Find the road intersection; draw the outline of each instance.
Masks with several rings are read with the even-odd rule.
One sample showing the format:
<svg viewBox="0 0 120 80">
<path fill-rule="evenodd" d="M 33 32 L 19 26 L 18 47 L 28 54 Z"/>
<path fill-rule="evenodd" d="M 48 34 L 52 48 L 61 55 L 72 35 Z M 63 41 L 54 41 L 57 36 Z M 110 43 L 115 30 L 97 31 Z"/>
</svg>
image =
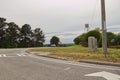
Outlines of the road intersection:
<svg viewBox="0 0 120 80">
<path fill-rule="evenodd" d="M 37 56 L 30 54 L 26 53 L 25 50 L 27 49 L 0 49 L 0 80 L 120 80 L 120 67 L 111 66 L 99 65 L 94 64 L 82 63 L 70 61 L 60 60 L 56 59 L 48 58 Z M 112 79 L 109 79 L 110 78 Z"/>
</svg>

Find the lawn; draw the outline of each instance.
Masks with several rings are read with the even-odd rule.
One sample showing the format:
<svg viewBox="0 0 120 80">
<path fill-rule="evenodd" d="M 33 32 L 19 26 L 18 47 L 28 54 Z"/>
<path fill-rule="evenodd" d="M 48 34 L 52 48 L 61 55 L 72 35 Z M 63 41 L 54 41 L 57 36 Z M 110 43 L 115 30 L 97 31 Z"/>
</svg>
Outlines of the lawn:
<svg viewBox="0 0 120 80">
<path fill-rule="evenodd" d="M 120 63 L 120 49 L 110 49 L 109 47 L 108 52 L 109 53 L 105 56 L 106 55 L 102 54 L 102 50 L 100 47 L 97 51 L 93 52 L 89 51 L 88 48 L 76 45 L 72 46 L 66 47 L 58 47 L 44 48 L 36 48 L 28 50 L 28 52 L 33 52 L 34 54 L 34 52 L 38 54 L 40 54 L 42 52 L 49 52 L 48 56 L 52 56 L 61 58 L 65 58 L 66 60 L 66 58 L 70 60 L 81 61 L 79 60 L 83 59 L 98 61 L 105 61 L 109 62 Z"/>
</svg>

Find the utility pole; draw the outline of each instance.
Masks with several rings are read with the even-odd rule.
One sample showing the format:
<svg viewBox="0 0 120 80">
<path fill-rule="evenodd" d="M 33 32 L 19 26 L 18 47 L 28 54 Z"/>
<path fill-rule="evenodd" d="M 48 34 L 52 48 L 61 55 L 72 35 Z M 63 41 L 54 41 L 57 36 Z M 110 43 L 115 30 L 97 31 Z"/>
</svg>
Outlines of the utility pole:
<svg viewBox="0 0 120 80">
<path fill-rule="evenodd" d="M 106 56 L 107 52 L 107 38 L 106 31 L 107 33 L 106 24 L 106 19 L 105 6 L 105 0 L 101 0 L 101 7 L 102 21 L 102 46 L 103 54 L 105 54 Z"/>
</svg>

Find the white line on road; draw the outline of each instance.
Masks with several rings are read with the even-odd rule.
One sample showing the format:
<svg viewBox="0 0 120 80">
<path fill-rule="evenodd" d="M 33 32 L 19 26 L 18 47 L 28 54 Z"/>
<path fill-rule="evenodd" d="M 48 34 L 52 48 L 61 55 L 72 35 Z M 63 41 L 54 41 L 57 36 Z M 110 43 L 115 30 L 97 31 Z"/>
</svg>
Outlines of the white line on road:
<svg viewBox="0 0 120 80">
<path fill-rule="evenodd" d="M 16 54 L 19 56 L 25 56 L 27 55 L 21 54 Z"/>
<path fill-rule="evenodd" d="M 25 54 L 21 54 L 21 56 L 27 56 Z"/>
<path fill-rule="evenodd" d="M 18 54 L 16 55 L 20 56 L 22 55 Z"/>
<path fill-rule="evenodd" d="M 7 55 L 5 54 L 0 54 L 0 57 L 7 57 Z"/>
<path fill-rule="evenodd" d="M 7 57 L 6 54 L 3 54 L 3 57 Z"/>
<path fill-rule="evenodd" d="M 15 57 L 20 56 L 18 57 L 27 56 L 24 54 L 18 54 L 12 55 L 0 54 L 0 57 Z"/>
</svg>

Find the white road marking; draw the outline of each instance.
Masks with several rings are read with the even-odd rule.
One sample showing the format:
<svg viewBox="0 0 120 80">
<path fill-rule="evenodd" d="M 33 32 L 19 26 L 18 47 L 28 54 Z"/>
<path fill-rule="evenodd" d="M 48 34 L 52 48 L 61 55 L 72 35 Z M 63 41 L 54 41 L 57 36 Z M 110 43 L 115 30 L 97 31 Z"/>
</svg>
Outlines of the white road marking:
<svg viewBox="0 0 120 80">
<path fill-rule="evenodd" d="M 21 54 L 21 56 L 27 56 L 25 54 Z"/>
<path fill-rule="evenodd" d="M 7 57 L 6 54 L 0 54 L 0 57 Z"/>
<path fill-rule="evenodd" d="M 71 69 L 72 68 L 68 67 L 64 69 L 66 71 Z"/>
<path fill-rule="evenodd" d="M 2 57 L 2 54 L 0 54 L 0 57 Z"/>
<path fill-rule="evenodd" d="M 18 57 L 27 56 L 24 54 L 18 54 L 12 55 L 0 54 L 0 57 L 15 57 L 20 56 Z"/>
<path fill-rule="evenodd" d="M 19 56 L 27 56 L 24 54 L 16 54 Z"/>
<path fill-rule="evenodd" d="M 22 55 L 18 54 L 16 55 L 20 56 Z"/>
<path fill-rule="evenodd" d="M 41 57 L 40 57 L 33 55 L 28 55 L 31 57 L 43 60 L 53 62 L 60 63 L 64 64 L 75 65 L 83 67 L 85 67 L 89 68 L 87 67 L 92 68 L 102 69 L 113 70 L 119 70 L 120 72 L 120 68 L 118 67 L 109 66 L 105 66 L 93 65 L 86 64 L 82 64 L 78 62 L 69 61 L 65 61 L 52 59 Z"/>
<path fill-rule="evenodd" d="M 87 76 L 91 76 L 98 77 L 102 77 L 108 80 L 120 80 L 120 75 L 115 74 L 104 71 L 101 71 L 103 72 L 99 72 L 90 74 L 84 75 Z"/>
<path fill-rule="evenodd" d="M 7 57 L 6 54 L 1 55 L 4 57 Z"/>
</svg>

